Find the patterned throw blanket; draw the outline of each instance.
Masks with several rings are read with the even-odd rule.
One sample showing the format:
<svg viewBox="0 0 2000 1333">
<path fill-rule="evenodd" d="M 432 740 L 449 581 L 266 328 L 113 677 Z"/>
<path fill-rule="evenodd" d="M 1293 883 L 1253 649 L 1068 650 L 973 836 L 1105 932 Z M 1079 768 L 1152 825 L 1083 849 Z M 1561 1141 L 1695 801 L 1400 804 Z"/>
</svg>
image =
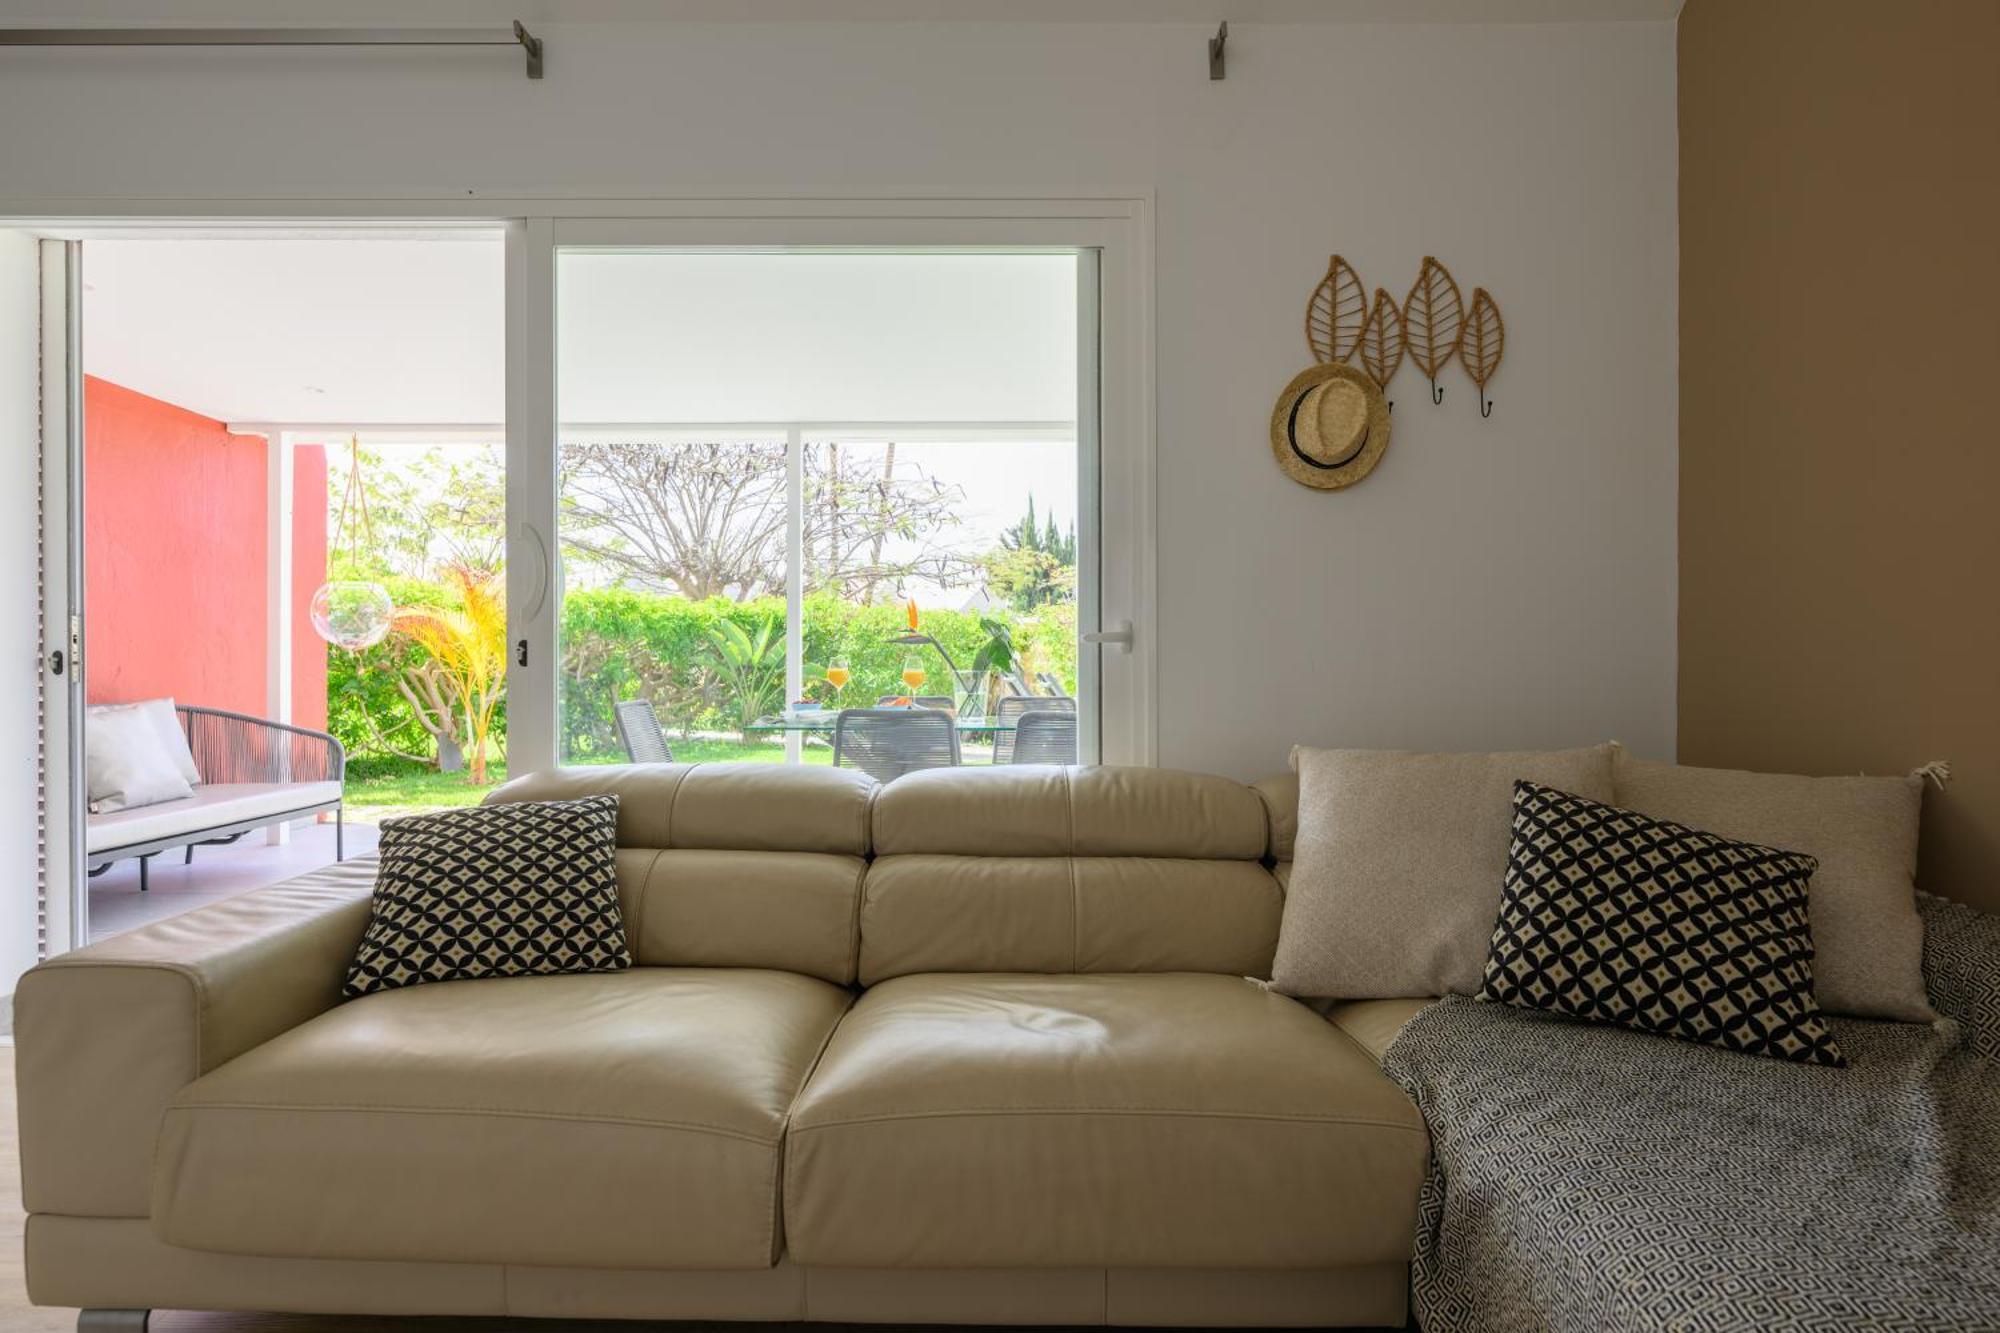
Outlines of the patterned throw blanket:
<svg viewBox="0 0 2000 1333">
<path fill-rule="evenodd" d="M 1385 1066 L 1419 1104 L 1433 1137 L 1433 1166 L 1423 1192 L 1413 1266 L 1414 1311 L 1426 1333 L 1535 1330 L 2000 1330 L 2000 917 L 1923 897 L 1928 988 L 1944 1020 L 1933 1027 L 1834 1019 L 1850 1067 L 1843 1070 L 1784 1063 L 1453 997 L 1414 1018 L 1387 1053 Z"/>
</svg>

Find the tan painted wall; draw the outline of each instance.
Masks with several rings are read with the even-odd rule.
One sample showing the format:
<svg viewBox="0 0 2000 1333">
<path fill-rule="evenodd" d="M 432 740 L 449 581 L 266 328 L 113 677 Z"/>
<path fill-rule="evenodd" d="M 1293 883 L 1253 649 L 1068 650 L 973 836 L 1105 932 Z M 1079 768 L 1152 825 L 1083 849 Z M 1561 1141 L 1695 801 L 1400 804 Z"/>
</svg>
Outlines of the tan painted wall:
<svg viewBox="0 0 2000 1333">
<path fill-rule="evenodd" d="M 1818 773 L 1903 771 L 1932 758 L 1950 759 L 1956 775 L 1947 793 L 1927 796 L 1920 882 L 1930 889 L 2000 909 L 2000 72 L 2000 2 L 1979 0 L 1689 0 L 1680 22 L 1681 296 L 1679 751 L 1682 762 Z"/>
</svg>

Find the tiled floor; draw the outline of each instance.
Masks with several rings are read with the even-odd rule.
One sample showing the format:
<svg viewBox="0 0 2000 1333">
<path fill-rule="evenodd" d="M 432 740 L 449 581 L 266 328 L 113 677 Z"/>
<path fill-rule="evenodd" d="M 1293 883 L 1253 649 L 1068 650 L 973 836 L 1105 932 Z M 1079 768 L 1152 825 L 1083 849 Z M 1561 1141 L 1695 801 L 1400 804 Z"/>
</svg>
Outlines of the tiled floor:
<svg viewBox="0 0 2000 1333">
<path fill-rule="evenodd" d="M 197 847 L 192 865 L 184 864 L 182 851 L 164 853 L 151 859 L 148 891 L 140 893 L 137 861 L 120 861 L 89 882 L 90 934 L 93 942 L 315 869 L 334 861 L 335 829 L 331 823 L 294 826 L 289 843 L 267 846 L 262 832 L 253 832 L 232 845 Z M 375 851 L 377 826 L 348 822 L 344 848 L 350 857 Z"/>
</svg>

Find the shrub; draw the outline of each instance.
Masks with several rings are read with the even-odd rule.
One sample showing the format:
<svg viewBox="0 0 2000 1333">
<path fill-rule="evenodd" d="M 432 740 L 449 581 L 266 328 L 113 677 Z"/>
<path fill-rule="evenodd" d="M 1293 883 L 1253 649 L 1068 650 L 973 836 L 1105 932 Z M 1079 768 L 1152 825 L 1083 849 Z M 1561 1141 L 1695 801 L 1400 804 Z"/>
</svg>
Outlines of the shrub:
<svg viewBox="0 0 2000 1333">
<path fill-rule="evenodd" d="M 731 691 L 717 661 L 713 631 L 726 620 L 753 638 L 765 621 L 784 622 L 784 599 L 769 597 L 740 603 L 719 597 L 698 601 L 622 588 L 571 591 L 562 601 L 558 715 L 563 757 L 576 763 L 623 757 L 611 710 L 618 700 L 651 699 L 664 727 L 677 732 L 734 730 L 742 721 L 744 701 Z M 934 650 L 893 643 L 907 628 L 902 604 L 856 604 L 823 592 L 804 602 L 803 656 L 810 667 L 806 684 L 813 697 L 846 707 L 873 704 L 879 695 L 903 693 L 900 672 L 905 657 L 916 653 L 933 674 L 925 692 L 947 693 L 949 679 Z M 389 641 L 358 654 L 330 650 L 329 711 L 333 730 L 356 756 L 433 753 L 430 741 L 396 690 L 393 670 L 415 646 Z M 969 670 L 986 637 L 979 624 L 981 614 L 1008 624 L 1029 669 L 1050 671 L 1073 692 L 1076 668 L 1075 606 L 1058 603 L 1025 615 L 1009 609 L 968 612 L 935 610 L 922 613 L 922 631 L 936 637 L 961 670 Z M 434 585 L 393 578 L 386 581 L 397 605 L 452 605 L 449 594 Z M 838 656 L 847 658 L 853 679 L 837 698 L 816 671 Z M 496 732 L 505 732 L 505 706 L 496 720 Z"/>
</svg>

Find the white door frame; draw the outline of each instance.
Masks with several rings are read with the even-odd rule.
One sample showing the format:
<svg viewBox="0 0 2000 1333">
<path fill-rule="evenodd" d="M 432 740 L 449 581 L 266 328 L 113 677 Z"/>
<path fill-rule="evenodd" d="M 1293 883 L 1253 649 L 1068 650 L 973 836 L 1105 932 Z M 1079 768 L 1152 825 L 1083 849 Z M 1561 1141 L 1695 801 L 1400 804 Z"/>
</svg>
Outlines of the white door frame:
<svg viewBox="0 0 2000 1333">
<path fill-rule="evenodd" d="M 84 664 L 81 626 L 84 567 L 82 471 L 83 435 L 81 381 L 81 247 L 73 242 L 41 240 L 42 531 L 40 672 L 43 684 L 42 759 L 44 949 L 51 957 L 89 942 L 89 907 L 85 869 L 82 725 Z"/>
<path fill-rule="evenodd" d="M 510 655 L 525 638 L 528 659 L 510 658 L 509 747 L 532 766 L 552 765 L 556 759 L 554 554 L 545 537 L 555 531 L 554 251 L 559 228 L 565 243 L 586 244 L 592 235 L 620 244 L 649 233 L 669 244 L 884 247 L 1059 248 L 1091 253 L 1096 260 L 1096 310 L 1098 363 L 1080 367 L 1079 393 L 1098 392 L 1096 506 L 1080 495 L 1080 523 L 1096 519 L 1100 564 L 1096 603 L 1079 606 L 1080 632 L 1111 634 L 1101 654 L 1080 653 L 1082 670 L 1099 658 L 1102 754 L 1107 762 L 1151 765 L 1157 756 L 1156 483 L 1154 394 L 1153 201 L 1149 189 L 1115 189 L 1098 194 L 1055 191 L 997 196 L 981 192 L 644 196 L 409 194 L 376 197 L 322 196 L 0 197 L 0 222 L 51 235 L 112 224 L 136 229 L 208 223 L 289 228 L 482 223 L 505 227 L 507 235 L 507 421 Z M 1087 433 L 1094 414 L 1079 410 L 1079 425 Z"/>
</svg>

